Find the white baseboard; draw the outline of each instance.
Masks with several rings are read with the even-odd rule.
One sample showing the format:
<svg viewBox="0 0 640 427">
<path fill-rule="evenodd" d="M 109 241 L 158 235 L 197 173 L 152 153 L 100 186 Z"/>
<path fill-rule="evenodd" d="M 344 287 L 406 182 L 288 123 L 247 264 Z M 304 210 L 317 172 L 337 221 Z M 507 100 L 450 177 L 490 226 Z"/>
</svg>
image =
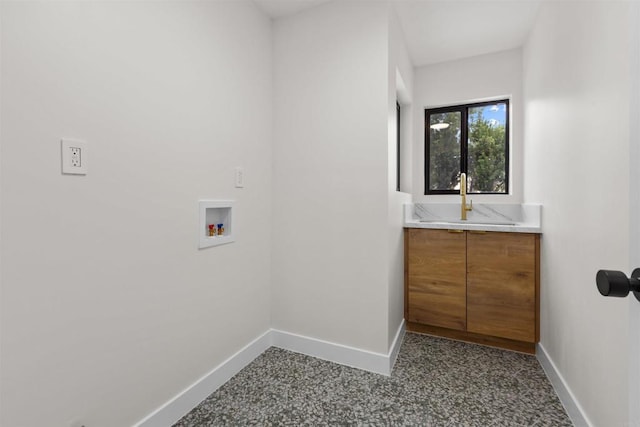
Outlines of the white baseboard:
<svg viewBox="0 0 640 427">
<path fill-rule="evenodd" d="M 373 352 L 304 336 L 277 330 L 272 330 L 273 336 L 273 346 L 325 360 L 352 367 L 388 376 L 390 376 L 392 368 L 400 348 L 404 334 L 404 320 L 399 328 L 392 346 L 389 353 L 385 354 Z"/>
<path fill-rule="evenodd" d="M 194 408 L 201 402 L 271 346 L 271 329 L 257 338 L 191 385 L 135 425 L 134 427 L 166 427 L 171 426 Z"/>
<path fill-rule="evenodd" d="M 593 427 L 580 404 L 578 402 L 568 386 L 566 382 L 542 345 L 538 344 L 536 356 L 548 377 L 574 426 L 579 427 Z"/>
<path fill-rule="evenodd" d="M 406 332 L 406 327 L 405 320 L 403 319 L 398 329 L 393 342 L 390 349 L 389 354 L 389 372 L 391 373 L 395 364 Z"/>
<path fill-rule="evenodd" d="M 389 376 L 399 352 L 405 332 L 404 320 L 399 327 L 392 345 L 388 354 L 377 353 L 281 331 L 271 329 L 260 336 L 191 385 L 139 422 L 133 427 L 167 427 L 172 425 L 194 408 L 207 397 L 235 375 L 271 346 L 277 347 L 345 365 Z"/>
</svg>

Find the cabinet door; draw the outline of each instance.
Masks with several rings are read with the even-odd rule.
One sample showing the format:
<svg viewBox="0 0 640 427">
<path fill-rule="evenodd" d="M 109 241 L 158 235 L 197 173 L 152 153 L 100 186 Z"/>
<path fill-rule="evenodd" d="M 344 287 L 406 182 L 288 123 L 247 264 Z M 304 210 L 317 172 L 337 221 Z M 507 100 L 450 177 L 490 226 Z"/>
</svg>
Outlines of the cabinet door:
<svg viewBox="0 0 640 427">
<path fill-rule="evenodd" d="M 407 321 L 459 330 L 466 330 L 466 232 L 451 232 L 445 230 L 410 229 L 407 234 Z"/>
<path fill-rule="evenodd" d="M 468 232 L 467 240 L 467 330 L 471 332 L 528 342 L 536 342 L 536 324 L 537 236 L 532 234 L 508 233 L 476 233 Z"/>
</svg>

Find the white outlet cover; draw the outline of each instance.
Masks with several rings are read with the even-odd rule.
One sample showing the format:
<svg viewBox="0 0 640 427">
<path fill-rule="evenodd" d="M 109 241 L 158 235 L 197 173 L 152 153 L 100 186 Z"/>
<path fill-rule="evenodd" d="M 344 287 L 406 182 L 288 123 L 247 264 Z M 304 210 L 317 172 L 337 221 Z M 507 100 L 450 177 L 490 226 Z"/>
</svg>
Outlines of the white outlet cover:
<svg viewBox="0 0 640 427">
<path fill-rule="evenodd" d="M 62 173 L 67 174 L 86 175 L 88 170 L 88 151 L 86 142 L 87 141 L 63 138 L 61 142 Z"/>
<path fill-rule="evenodd" d="M 243 188 L 244 186 L 244 168 L 240 167 L 236 167 L 235 170 L 235 187 L 238 188 Z"/>
</svg>

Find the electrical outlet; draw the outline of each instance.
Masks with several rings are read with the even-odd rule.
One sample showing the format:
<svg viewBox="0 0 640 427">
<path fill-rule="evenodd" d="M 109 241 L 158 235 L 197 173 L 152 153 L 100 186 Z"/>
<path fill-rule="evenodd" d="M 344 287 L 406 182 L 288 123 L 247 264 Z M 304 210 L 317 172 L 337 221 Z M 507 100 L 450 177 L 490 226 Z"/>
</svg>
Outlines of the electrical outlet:
<svg viewBox="0 0 640 427">
<path fill-rule="evenodd" d="M 70 147 L 71 155 L 71 166 L 74 167 L 81 167 L 81 148 L 79 147 Z"/>
<path fill-rule="evenodd" d="M 79 140 L 62 139 L 61 143 L 62 163 L 62 174 L 78 174 L 83 175 L 87 174 L 87 142 Z"/>
</svg>

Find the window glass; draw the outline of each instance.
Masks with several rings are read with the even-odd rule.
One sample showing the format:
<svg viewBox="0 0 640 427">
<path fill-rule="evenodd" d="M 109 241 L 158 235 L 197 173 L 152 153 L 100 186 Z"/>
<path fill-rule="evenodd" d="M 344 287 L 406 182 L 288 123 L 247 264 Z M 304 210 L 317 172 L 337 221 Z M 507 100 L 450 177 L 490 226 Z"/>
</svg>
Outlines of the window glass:
<svg viewBox="0 0 640 427">
<path fill-rule="evenodd" d="M 506 182 L 506 157 L 505 159 L 507 107 L 506 103 L 498 103 L 494 104 L 468 108 L 468 130 L 467 171 L 468 192 L 473 193 L 498 193 L 505 192 Z"/>
<path fill-rule="evenodd" d="M 460 192 L 460 175 L 464 172 L 467 176 L 467 192 L 478 194 L 508 194 L 509 186 L 509 99 L 495 101 L 435 108 L 425 110 L 425 194 L 454 194 Z"/>
<path fill-rule="evenodd" d="M 461 113 L 456 111 L 454 112 L 448 112 L 431 114 L 429 118 L 430 149 L 429 158 L 429 180 L 430 190 L 453 190 L 459 188 L 460 175 L 461 131 L 460 125 L 461 121 Z"/>
</svg>

